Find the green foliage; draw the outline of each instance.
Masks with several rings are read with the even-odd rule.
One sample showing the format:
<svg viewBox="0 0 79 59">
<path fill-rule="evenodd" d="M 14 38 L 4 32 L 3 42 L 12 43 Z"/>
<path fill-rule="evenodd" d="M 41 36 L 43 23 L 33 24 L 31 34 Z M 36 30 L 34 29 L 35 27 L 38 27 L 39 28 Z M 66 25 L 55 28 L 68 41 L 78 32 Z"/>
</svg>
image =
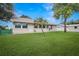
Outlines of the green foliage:
<svg viewBox="0 0 79 59">
<path fill-rule="evenodd" d="M 67 22 L 68 26 L 70 24 L 79 24 L 79 20 L 77 20 L 73 21 Z"/>
<path fill-rule="evenodd" d="M 52 10 L 54 11 L 54 17 L 57 19 L 62 18 L 62 21 L 64 18 L 64 32 L 66 32 L 66 24 L 67 18 L 68 18 L 75 12 L 79 12 L 79 4 L 75 3 L 70 4 L 72 3 L 57 3 L 56 5 L 55 3 Z"/>
<path fill-rule="evenodd" d="M 0 20 L 5 20 L 6 21 L 11 19 L 14 14 L 13 13 L 13 4 L 9 3 L 0 3 Z"/>
<path fill-rule="evenodd" d="M 20 16 L 22 18 L 27 18 L 31 19 L 31 17 L 24 15 Z"/>
<path fill-rule="evenodd" d="M 36 22 L 39 24 L 49 24 L 47 23 L 49 22 L 41 17 L 37 17 L 39 18 L 35 18 L 37 19 L 33 21 Z"/>
<path fill-rule="evenodd" d="M 5 30 L 7 28 L 4 26 L 0 26 L 0 30 Z"/>
<path fill-rule="evenodd" d="M 11 35 L 12 34 L 12 30 L 10 29 L 3 29 L 5 30 L 0 30 L 0 35 Z"/>
<path fill-rule="evenodd" d="M 71 4 L 72 3 L 57 3 L 56 5 L 55 3 L 52 10 L 54 11 L 54 17 L 59 19 L 61 15 L 63 18 L 68 18 L 75 12 L 79 11 L 79 4 L 75 3 Z"/>
</svg>

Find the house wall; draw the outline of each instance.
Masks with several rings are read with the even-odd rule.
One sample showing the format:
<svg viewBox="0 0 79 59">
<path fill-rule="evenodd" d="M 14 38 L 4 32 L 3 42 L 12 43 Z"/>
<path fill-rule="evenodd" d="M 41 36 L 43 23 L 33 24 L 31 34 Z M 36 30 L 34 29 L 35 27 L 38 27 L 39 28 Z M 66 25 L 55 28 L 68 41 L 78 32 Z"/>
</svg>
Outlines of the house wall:
<svg viewBox="0 0 79 59">
<path fill-rule="evenodd" d="M 46 27 L 49 25 L 51 26 L 51 24 L 46 25 L 45 24 L 46 28 L 39 28 L 41 26 L 37 26 L 39 27 L 37 28 L 34 28 L 35 24 L 33 20 L 26 18 L 14 18 L 10 20 L 14 23 L 13 24 L 12 30 L 13 34 L 17 34 L 26 33 L 30 33 L 43 32 L 41 31 L 45 32 L 50 31 L 54 31 L 55 30 L 54 26 L 52 26 L 53 28 L 49 30 L 50 29 Z M 25 24 L 27 24 L 27 28 L 23 28 L 24 23 Z M 16 27 L 19 27 L 17 28 L 15 28 L 15 26 L 16 25 L 17 25 Z M 20 26 L 18 26 L 19 25 L 21 25 L 21 29 L 20 27 L 19 29 Z M 40 25 L 39 23 L 38 25 Z M 43 25 L 42 27 L 44 27 Z M 37 24 L 37 23 L 36 22 L 36 24 Z"/>
<path fill-rule="evenodd" d="M 39 28 L 39 25 L 38 28 L 34 28 L 34 32 L 46 32 L 51 31 L 55 31 L 56 27 L 57 26 L 52 26 L 52 28 L 50 30 L 48 25 L 48 28 L 46 24 L 45 28 Z"/>
<path fill-rule="evenodd" d="M 35 27 L 34 32 L 48 32 L 50 30 L 46 28 L 36 28 Z"/>
<path fill-rule="evenodd" d="M 75 26 L 67 26 L 67 31 L 79 32 L 79 27 L 78 25 L 76 29 Z"/>
<path fill-rule="evenodd" d="M 74 24 L 72 25 L 66 25 L 66 27 L 67 31 L 74 32 L 79 32 L 79 24 Z M 56 31 L 64 31 L 64 27 L 65 26 L 61 25 L 56 27 Z M 75 28 L 76 25 L 77 28 Z"/>
<path fill-rule="evenodd" d="M 34 25 L 32 24 L 28 24 L 28 32 L 34 32 Z"/>
<path fill-rule="evenodd" d="M 27 28 L 22 28 L 22 26 L 21 24 L 21 28 L 15 28 L 15 25 L 13 25 L 13 34 L 18 34 L 25 33 L 29 33 L 33 32 L 34 28 L 35 27 L 31 24 L 27 24 Z"/>
<path fill-rule="evenodd" d="M 21 23 L 21 28 L 15 28 L 15 24 L 14 23 L 13 28 L 12 30 L 13 34 L 17 34 L 28 33 L 32 33 L 43 32 L 41 31 L 46 32 L 51 31 L 55 31 L 55 26 L 52 26 L 52 29 L 48 30 L 50 29 L 46 27 L 44 28 L 39 28 L 39 25 L 38 28 L 34 28 L 34 25 L 32 24 L 26 24 L 28 25 L 27 28 L 22 28 L 22 24 Z"/>
</svg>

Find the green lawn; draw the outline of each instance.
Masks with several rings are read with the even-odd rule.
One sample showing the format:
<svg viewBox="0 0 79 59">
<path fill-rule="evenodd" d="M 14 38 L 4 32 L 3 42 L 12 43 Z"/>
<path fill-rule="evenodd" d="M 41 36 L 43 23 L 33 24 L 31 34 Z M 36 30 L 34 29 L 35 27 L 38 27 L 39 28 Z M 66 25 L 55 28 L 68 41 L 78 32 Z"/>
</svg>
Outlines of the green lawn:
<svg viewBox="0 0 79 59">
<path fill-rule="evenodd" d="M 5 36 L 1 35 L 3 36 L 0 35 L 0 55 L 18 55 L 16 56 L 21 55 L 26 56 L 26 55 L 30 56 L 30 55 L 34 56 L 38 56 L 36 55 L 41 56 L 39 55 L 44 56 L 44 55 L 47 56 L 53 56 L 51 55 L 56 56 L 54 55 L 58 56 L 63 55 L 61 56 L 66 55 L 70 56 L 75 55 L 79 55 L 79 33 L 71 32 L 66 33 L 62 32 L 48 32 L 47 34 L 46 32 L 44 36 L 43 33 L 34 33 L 30 34 L 32 33 L 26 34 L 12 35 L 3 35 Z"/>
</svg>

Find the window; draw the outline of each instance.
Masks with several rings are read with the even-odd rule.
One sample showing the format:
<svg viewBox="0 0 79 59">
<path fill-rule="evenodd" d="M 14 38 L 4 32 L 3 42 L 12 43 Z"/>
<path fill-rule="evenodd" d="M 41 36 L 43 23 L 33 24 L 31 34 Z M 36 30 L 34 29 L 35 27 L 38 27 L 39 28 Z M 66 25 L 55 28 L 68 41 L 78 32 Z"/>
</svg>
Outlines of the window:
<svg viewBox="0 0 79 59">
<path fill-rule="evenodd" d="M 77 29 L 77 26 L 74 26 L 75 29 Z"/>
<path fill-rule="evenodd" d="M 43 28 L 45 28 L 45 25 L 43 25 Z"/>
<path fill-rule="evenodd" d="M 34 28 L 38 28 L 38 25 L 36 24 L 34 24 Z"/>
<path fill-rule="evenodd" d="M 15 25 L 15 28 L 21 28 L 21 25 Z"/>
<path fill-rule="evenodd" d="M 38 26 L 36 25 L 34 25 L 34 28 L 38 28 Z"/>
<path fill-rule="evenodd" d="M 42 28 L 42 25 L 39 25 L 39 28 Z"/>
<path fill-rule="evenodd" d="M 19 23 L 13 23 L 15 24 L 15 28 L 21 28 L 21 24 Z"/>
<path fill-rule="evenodd" d="M 27 28 L 27 24 L 22 26 L 24 27 L 22 28 Z"/>
<path fill-rule="evenodd" d="M 49 28 L 48 24 L 47 27 L 48 28 Z"/>
</svg>

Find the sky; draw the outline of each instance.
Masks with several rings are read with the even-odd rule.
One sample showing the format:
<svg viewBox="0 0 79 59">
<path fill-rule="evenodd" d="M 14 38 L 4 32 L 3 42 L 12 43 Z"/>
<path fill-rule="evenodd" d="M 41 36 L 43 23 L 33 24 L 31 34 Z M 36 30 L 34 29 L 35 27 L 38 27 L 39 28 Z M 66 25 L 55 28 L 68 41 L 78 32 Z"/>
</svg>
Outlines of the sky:
<svg viewBox="0 0 79 59">
<path fill-rule="evenodd" d="M 15 9 L 14 8 L 16 16 L 26 15 L 30 17 L 34 20 L 38 17 L 42 17 L 46 19 L 49 23 L 55 24 L 59 24 L 63 21 L 60 19 L 58 19 L 58 20 L 53 17 L 54 13 L 52 10 L 53 6 L 53 4 L 49 3 L 16 3 L 15 5 L 14 3 Z M 72 21 L 72 19 L 75 20 L 79 19 L 79 13 L 77 12 L 78 13 L 74 13 L 68 20 L 68 21 Z"/>
<path fill-rule="evenodd" d="M 54 13 L 51 9 L 52 9 L 53 5 L 54 4 L 48 3 L 15 3 L 14 6 L 14 10 L 15 16 L 20 17 L 18 16 L 25 15 L 26 15 L 32 18 L 32 20 L 34 20 L 38 17 L 42 17 L 48 21 L 49 23 L 54 24 L 59 24 L 63 21 L 60 19 L 56 19 L 53 17 Z M 78 13 L 74 13 L 69 19 L 68 17 L 68 21 L 72 21 L 72 19 L 75 20 L 79 19 L 79 13 L 77 12 Z M 13 24 L 10 22 L 4 22 L 4 23 L 0 21 L 0 26 L 1 24 L 4 25 L 7 23 L 8 26 L 11 26 Z"/>
<path fill-rule="evenodd" d="M 48 21 L 48 22 L 54 24 L 52 23 L 56 24 L 60 23 L 60 20 L 55 20 L 55 18 L 53 18 L 53 13 L 52 8 L 53 4 L 49 3 L 51 4 L 47 3 L 17 3 L 19 4 L 14 4 L 15 8 L 15 13 L 17 16 L 26 15 L 30 17 L 34 20 L 38 17 L 42 17 Z"/>
</svg>

